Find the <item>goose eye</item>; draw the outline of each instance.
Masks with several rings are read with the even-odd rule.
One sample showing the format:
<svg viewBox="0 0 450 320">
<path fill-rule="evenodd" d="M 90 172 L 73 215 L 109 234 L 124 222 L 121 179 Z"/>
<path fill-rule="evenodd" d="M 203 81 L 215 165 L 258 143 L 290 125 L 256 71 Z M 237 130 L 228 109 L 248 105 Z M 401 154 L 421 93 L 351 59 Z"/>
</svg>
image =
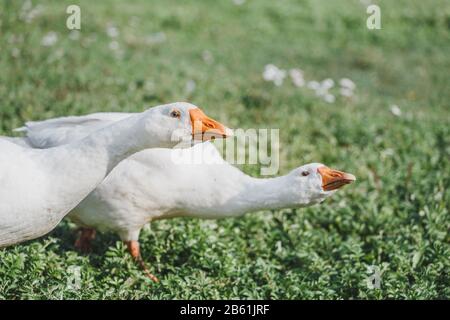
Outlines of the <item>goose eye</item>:
<svg viewBox="0 0 450 320">
<path fill-rule="evenodd" d="M 302 174 L 302 176 L 308 176 L 309 174 L 309 172 L 308 171 L 304 171 L 300 174 Z"/>
<path fill-rule="evenodd" d="M 173 110 L 170 112 L 170 116 L 174 118 L 178 118 L 178 120 L 181 116 L 181 112 L 178 110 Z"/>
</svg>

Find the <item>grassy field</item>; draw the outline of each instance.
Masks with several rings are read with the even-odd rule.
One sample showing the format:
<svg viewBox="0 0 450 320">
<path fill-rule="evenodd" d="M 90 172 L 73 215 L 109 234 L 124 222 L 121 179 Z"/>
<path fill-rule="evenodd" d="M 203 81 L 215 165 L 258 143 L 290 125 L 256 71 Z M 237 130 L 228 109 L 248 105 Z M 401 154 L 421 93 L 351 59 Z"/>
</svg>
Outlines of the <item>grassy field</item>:
<svg viewBox="0 0 450 320">
<path fill-rule="evenodd" d="M 450 216 L 449 212 L 450 132 L 450 6 L 448 1 L 375 1 L 381 8 L 382 30 L 366 29 L 366 5 L 360 1 L 290 0 L 275 1 L 249 0 L 238 6 L 232 0 L 210 1 L 0 1 L 0 134 L 12 135 L 11 130 L 26 121 L 103 111 L 139 111 L 146 107 L 176 101 L 188 101 L 200 106 L 209 114 L 234 128 L 280 128 L 281 154 L 280 175 L 308 162 L 320 162 L 355 174 L 359 180 L 321 205 L 301 210 L 270 211 L 251 214 L 239 219 L 212 221 L 177 219 L 156 222 L 140 236 L 144 258 L 162 281 L 158 284 L 150 282 L 133 262 L 116 236 L 104 233 L 96 239 L 93 254 L 85 256 L 74 250 L 74 225 L 65 221 L 47 237 L 0 251 L 0 298 L 15 299 L 105 299 L 206 299 L 210 298 L 333 299 L 421 299 L 450 298 Z M 287 76 L 281 87 L 264 80 L 262 74 L 267 63 L 283 69 L 302 68 L 306 81 L 349 78 L 357 84 L 352 98 L 341 97 L 335 87 L 336 101 L 330 104 L 306 87 L 297 88 Z M 66 6 L 75 3 L 81 6 L 81 32 L 73 33 L 66 28 Z M 373 265 L 381 270 L 381 288 L 367 287 L 368 267 Z M 76 290 L 66 285 L 73 266 L 80 266 L 82 290 Z M 257 176 L 259 166 L 244 166 L 247 173 Z"/>
</svg>

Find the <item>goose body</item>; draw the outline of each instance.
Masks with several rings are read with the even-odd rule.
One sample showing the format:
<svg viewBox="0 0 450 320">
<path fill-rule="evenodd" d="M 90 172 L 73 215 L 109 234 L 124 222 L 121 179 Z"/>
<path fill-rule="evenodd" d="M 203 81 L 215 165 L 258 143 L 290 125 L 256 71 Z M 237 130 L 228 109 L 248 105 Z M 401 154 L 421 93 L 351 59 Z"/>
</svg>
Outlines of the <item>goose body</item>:
<svg viewBox="0 0 450 320">
<path fill-rule="evenodd" d="M 137 241 L 141 229 L 148 223 L 154 220 L 177 217 L 191 217 L 213 219 L 242 216 L 246 213 L 263 210 L 304 207 L 322 202 L 335 191 L 322 190 L 322 179 L 317 169 L 324 166 L 320 164 L 310 164 L 296 169 L 287 175 L 274 178 L 255 178 L 247 175 L 224 160 L 213 144 L 208 142 L 186 149 L 172 149 L 158 148 L 144 150 L 126 159 L 116 167 L 100 185 L 70 213 L 69 217 L 80 225 L 104 231 L 112 231 L 118 234 L 123 241 Z M 308 172 L 309 176 L 303 177 L 301 172 Z"/>
<path fill-rule="evenodd" d="M 80 205 L 71 212 L 70 218 L 83 226 L 95 228 L 102 231 L 112 231 L 117 233 L 123 241 L 138 240 L 139 233 L 144 225 L 154 220 L 177 217 L 217 218 L 234 217 L 250 212 L 265 209 L 274 209 L 292 206 L 297 207 L 320 202 L 325 197 L 310 198 L 305 194 L 305 200 L 291 198 L 291 190 L 283 189 L 286 178 L 257 179 L 249 176 L 230 164 L 226 163 L 215 147 L 210 142 L 187 149 L 148 149 L 140 152 L 123 161 Z"/>
<path fill-rule="evenodd" d="M 218 218 L 241 216 L 246 213 L 266 209 L 297 208 L 319 203 L 332 194 L 339 187 L 356 179 L 353 175 L 330 169 L 321 164 L 315 163 L 302 166 L 283 176 L 274 178 L 260 179 L 249 176 L 225 161 L 213 144 L 208 142 L 185 149 L 173 149 L 157 148 L 144 150 L 133 155 L 121 162 L 96 189 L 73 210 L 68 217 L 85 228 L 93 228 L 103 231 L 112 231 L 118 234 L 123 241 L 127 243 L 133 256 L 140 258 L 138 242 L 140 230 L 148 223 L 155 220 L 176 217 Z M 67 130 L 63 134 L 68 140 L 52 138 L 51 131 L 46 130 L 43 139 L 48 143 L 42 147 L 48 147 L 69 142 L 73 139 L 81 138 L 90 132 L 91 127 L 73 124 L 60 130 Z M 33 125 L 28 127 L 28 137 L 32 139 Z M 80 124 L 85 122 L 89 116 L 79 119 Z M 103 119 L 97 125 L 101 124 L 109 115 L 103 115 Z M 38 124 L 44 130 L 46 122 Z M 113 114 L 114 120 L 119 115 Z M 88 233 L 88 239 L 93 234 Z"/>
<path fill-rule="evenodd" d="M 41 236 L 52 230 L 64 216 L 91 192 L 109 173 L 120 161 L 143 149 L 158 147 L 171 147 L 183 140 L 191 139 L 194 133 L 193 126 L 194 120 L 212 122 L 217 132 L 225 131 L 225 127 L 202 114 L 197 107 L 186 103 L 176 103 L 152 108 L 142 113 L 125 116 L 118 120 L 90 130 L 89 134 L 79 140 L 49 149 L 35 149 L 28 147 L 32 140 L 26 139 L 0 138 L 0 247 L 10 245 Z M 59 128 L 63 123 L 57 125 L 51 124 L 47 128 Z"/>
</svg>

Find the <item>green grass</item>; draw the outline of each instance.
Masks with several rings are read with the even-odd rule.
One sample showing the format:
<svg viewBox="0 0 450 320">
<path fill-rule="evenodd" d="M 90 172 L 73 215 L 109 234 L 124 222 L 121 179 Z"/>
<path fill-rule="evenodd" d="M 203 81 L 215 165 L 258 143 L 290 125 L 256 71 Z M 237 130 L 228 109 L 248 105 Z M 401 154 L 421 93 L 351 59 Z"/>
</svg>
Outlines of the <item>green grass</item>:
<svg viewBox="0 0 450 320">
<path fill-rule="evenodd" d="M 156 222 L 140 236 L 144 258 L 162 281 L 158 285 L 147 281 L 115 235 L 105 234 L 97 237 L 92 255 L 83 256 L 74 249 L 74 226 L 65 222 L 47 237 L 9 248 L 0 250 L 0 298 L 15 299 L 106 298 L 111 299 L 236 298 L 308 299 L 313 298 L 352 299 L 370 298 L 421 299 L 450 298 L 450 216 L 449 212 L 450 94 L 450 6 L 448 1 L 376 1 L 382 9 L 382 30 L 369 31 L 365 26 L 367 14 L 360 1 L 250 0 L 238 7 L 231 1 L 142 1 L 76 1 L 82 9 L 82 28 L 79 40 L 71 40 L 65 25 L 65 8 L 75 1 L 32 1 L 41 5 L 41 14 L 28 24 L 21 19 L 21 1 L 1 1 L 0 8 L 0 133 L 8 135 L 25 121 L 102 111 L 139 111 L 146 107 L 185 99 L 200 106 L 209 114 L 234 128 L 280 128 L 281 152 L 280 175 L 303 163 L 319 162 L 354 173 L 359 180 L 321 205 L 301 210 L 287 210 L 250 214 L 242 218 L 217 221 L 182 219 Z M 295 88 L 288 80 L 280 88 L 262 79 L 262 71 L 269 62 L 285 69 L 297 67 L 304 69 L 306 80 L 350 77 L 357 85 L 354 100 L 339 98 L 330 105 L 316 97 L 311 90 Z M 369 289 L 365 281 L 369 265 L 379 266 L 382 272 L 381 289 Z M 81 266 L 82 290 L 72 290 L 67 287 L 70 266 Z M 119 55 L 109 48 L 111 40 L 105 32 L 109 22 L 118 28 Z M 58 41 L 51 47 L 41 46 L 41 40 L 50 30 L 58 33 Z M 163 31 L 167 40 L 160 43 L 145 43 L 145 37 Z M 194 80 L 197 86 L 191 94 L 185 91 L 188 80 Z M 403 114 L 395 117 L 388 108 L 395 103 Z M 209 63 L 203 61 L 202 54 L 207 49 L 214 59 Z M 256 176 L 259 167 L 245 166 L 247 172 Z"/>
</svg>

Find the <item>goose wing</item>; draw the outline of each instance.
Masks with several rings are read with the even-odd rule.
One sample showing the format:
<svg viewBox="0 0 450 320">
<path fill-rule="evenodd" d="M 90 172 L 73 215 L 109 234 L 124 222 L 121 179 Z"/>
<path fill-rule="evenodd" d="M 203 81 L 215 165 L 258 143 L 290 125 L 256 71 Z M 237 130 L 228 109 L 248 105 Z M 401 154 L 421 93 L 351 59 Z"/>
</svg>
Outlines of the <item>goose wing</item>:
<svg viewBox="0 0 450 320">
<path fill-rule="evenodd" d="M 73 116 L 56 118 L 42 121 L 35 121 L 27 122 L 24 127 L 19 128 L 14 131 L 26 133 L 25 142 L 17 140 L 14 143 L 24 143 L 35 148 L 48 148 L 57 146 L 80 140 L 84 138 L 93 132 L 98 130 L 113 123 L 124 119 L 134 114 L 132 113 L 95 113 L 83 116 Z"/>
</svg>

